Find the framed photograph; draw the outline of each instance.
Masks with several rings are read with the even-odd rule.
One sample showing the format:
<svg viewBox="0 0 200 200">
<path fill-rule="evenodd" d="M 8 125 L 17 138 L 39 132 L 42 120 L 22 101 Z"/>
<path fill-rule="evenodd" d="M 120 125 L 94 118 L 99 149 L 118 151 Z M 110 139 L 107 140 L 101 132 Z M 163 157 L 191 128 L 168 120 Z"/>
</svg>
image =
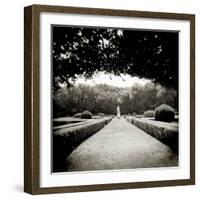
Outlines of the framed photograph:
<svg viewBox="0 0 200 200">
<path fill-rule="evenodd" d="M 24 8 L 24 73 L 25 77 L 24 88 L 25 95 L 24 104 L 24 191 L 33 194 L 72 192 L 165 186 L 190 185 L 195 183 L 195 16 L 191 14 L 169 13 L 71 7 L 40 5 L 33 5 Z"/>
</svg>

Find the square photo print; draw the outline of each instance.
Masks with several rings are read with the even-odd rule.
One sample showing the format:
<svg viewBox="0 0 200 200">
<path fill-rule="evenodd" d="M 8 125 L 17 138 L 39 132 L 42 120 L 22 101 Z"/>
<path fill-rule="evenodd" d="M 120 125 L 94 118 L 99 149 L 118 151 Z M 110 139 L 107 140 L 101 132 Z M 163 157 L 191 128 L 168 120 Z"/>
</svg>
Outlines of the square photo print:
<svg viewBox="0 0 200 200">
<path fill-rule="evenodd" d="M 52 155 L 52 173 L 69 172 L 142 169 L 146 168 L 179 167 L 179 61 L 179 31 L 151 30 L 81 26 L 51 25 L 51 55 L 52 59 L 51 72 L 51 93 Z"/>
</svg>

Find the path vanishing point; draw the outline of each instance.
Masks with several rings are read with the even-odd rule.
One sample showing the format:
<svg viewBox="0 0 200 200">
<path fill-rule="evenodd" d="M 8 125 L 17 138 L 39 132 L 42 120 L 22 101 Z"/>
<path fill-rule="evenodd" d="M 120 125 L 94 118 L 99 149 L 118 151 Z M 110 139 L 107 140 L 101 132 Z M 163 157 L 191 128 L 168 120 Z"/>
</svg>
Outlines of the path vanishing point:
<svg viewBox="0 0 200 200">
<path fill-rule="evenodd" d="M 129 123 L 123 118 L 114 118 L 110 123 L 98 132 L 86 140 L 81 144 L 68 156 L 67 161 L 67 171 L 89 171 L 93 170 L 124 169 L 142 168 L 153 167 L 161 167 L 178 166 L 178 159 L 176 154 L 167 146 L 130 123 Z"/>
</svg>

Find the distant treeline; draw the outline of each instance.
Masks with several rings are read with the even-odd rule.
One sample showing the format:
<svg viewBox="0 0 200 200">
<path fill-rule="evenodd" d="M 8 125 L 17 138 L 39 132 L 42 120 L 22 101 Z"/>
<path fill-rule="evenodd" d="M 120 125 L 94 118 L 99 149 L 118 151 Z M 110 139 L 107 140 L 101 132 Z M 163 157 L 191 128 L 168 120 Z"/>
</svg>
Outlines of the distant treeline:
<svg viewBox="0 0 200 200">
<path fill-rule="evenodd" d="M 147 110 L 154 110 L 158 106 L 162 104 L 167 104 L 178 110 L 178 101 L 177 92 L 173 89 L 169 89 L 157 84 L 151 83 L 146 83 L 144 86 L 137 84 L 129 88 L 121 88 L 102 84 L 94 86 L 90 86 L 81 84 L 73 87 L 68 88 L 67 86 L 60 89 L 56 91 L 53 95 L 53 117 L 66 116 L 70 116 L 83 111 L 88 110 L 94 114 L 103 113 L 112 115 L 116 113 L 116 109 L 117 105 L 120 105 L 121 114 L 141 114 Z"/>
</svg>

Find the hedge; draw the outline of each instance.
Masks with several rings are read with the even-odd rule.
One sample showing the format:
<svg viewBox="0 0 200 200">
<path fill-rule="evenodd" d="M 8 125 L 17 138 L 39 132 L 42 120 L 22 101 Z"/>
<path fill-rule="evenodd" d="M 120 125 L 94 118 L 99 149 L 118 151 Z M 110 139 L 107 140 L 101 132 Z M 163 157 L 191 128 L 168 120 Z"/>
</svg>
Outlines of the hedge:
<svg viewBox="0 0 200 200">
<path fill-rule="evenodd" d="M 74 117 L 77 118 L 81 118 L 81 113 L 78 113 L 74 114 Z"/>
<path fill-rule="evenodd" d="M 53 172 L 59 172 L 64 171 L 66 166 L 65 167 L 66 158 L 79 144 L 92 135 L 101 129 L 112 120 L 112 117 L 108 117 L 110 118 L 105 118 L 92 121 L 93 122 L 86 123 L 82 125 L 78 125 L 73 127 L 60 129 L 53 132 Z"/>
<path fill-rule="evenodd" d="M 96 115 L 103 117 L 106 115 L 103 113 L 99 113 Z"/>
<path fill-rule="evenodd" d="M 144 117 L 154 117 L 155 115 L 155 111 L 152 110 L 148 110 L 143 113 Z"/>
<path fill-rule="evenodd" d="M 161 105 L 155 109 L 155 120 L 167 122 L 170 122 L 174 120 L 175 118 L 175 113 L 174 109 L 170 106 L 165 104 L 163 104 Z"/>
<path fill-rule="evenodd" d="M 175 153 L 178 153 L 178 140 L 179 136 L 178 131 L 178 127 L 173 126 L 156 122 L 147 119 L 141 118 L 130 117 L 126 119 L 128 120 L 127 121 L 133 124 L 137 127 L 149 134 L 170 147 Z"/>
<path fill-rule="evenodd" d="M 86 119 L 91 119 L 92 117 L 92 113 L 89 111 L 85 111 L 81 113 L 81 118 Z"/>
</svg>

